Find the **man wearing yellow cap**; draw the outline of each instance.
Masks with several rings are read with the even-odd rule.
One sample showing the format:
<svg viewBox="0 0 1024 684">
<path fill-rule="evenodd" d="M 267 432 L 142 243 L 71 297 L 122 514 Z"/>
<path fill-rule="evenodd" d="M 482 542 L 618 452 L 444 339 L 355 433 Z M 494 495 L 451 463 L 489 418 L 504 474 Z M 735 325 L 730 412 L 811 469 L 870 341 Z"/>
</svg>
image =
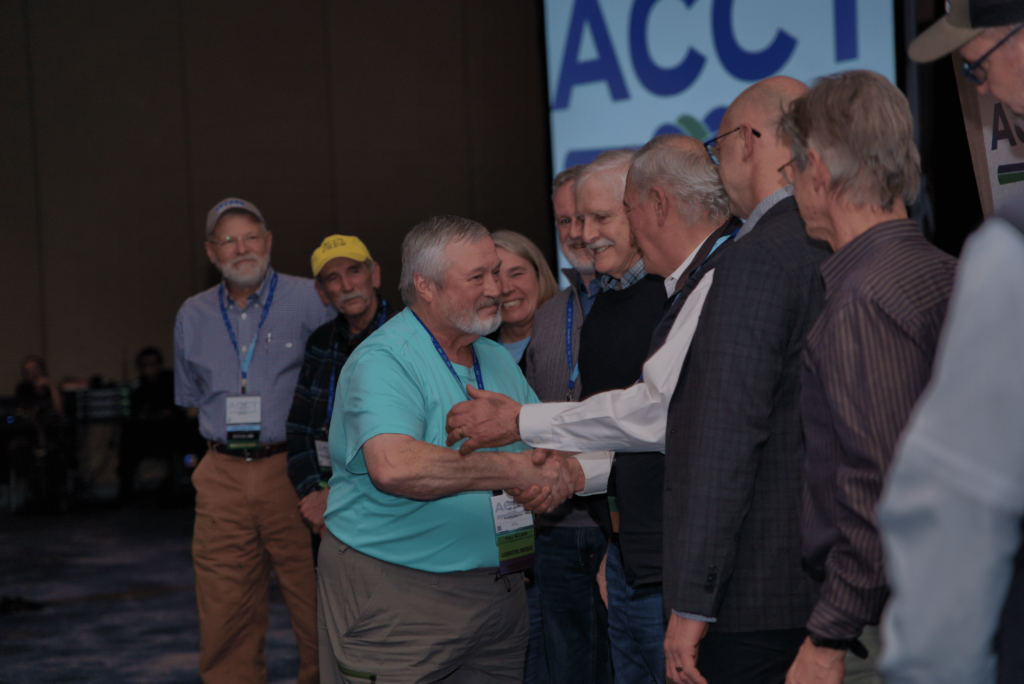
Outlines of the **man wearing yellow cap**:
<svg viewBox="0 0 1024 684">
<path fill-rule="evenodd" d="M 375 292 L 380 285 L 380 269 L 361 240 L 353 236 L 331 235 L 312 253 L 311 262 L 316 289 L 325 305 L 331 305 L 338 313 L 336 318 L 317 329 L 308 339 L 303 363 L 287 423 L 288 458 L 288 474 L 299 496 L 301 517 L 313 533 L 313 550 L 315 558 L 323 529 L 331 469 L 327 443 L 328 423 L 332 409 L 337 379 L 346 360 L 356 346 L 398 312 Z"/>
</svg>

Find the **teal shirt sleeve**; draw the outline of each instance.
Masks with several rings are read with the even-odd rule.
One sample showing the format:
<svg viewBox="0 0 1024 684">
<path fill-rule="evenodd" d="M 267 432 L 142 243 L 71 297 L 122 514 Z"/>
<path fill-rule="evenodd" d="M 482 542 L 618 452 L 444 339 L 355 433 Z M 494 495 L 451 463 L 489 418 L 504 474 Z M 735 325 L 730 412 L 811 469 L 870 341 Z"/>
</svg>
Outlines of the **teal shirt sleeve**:
<svg viewBox="0 0 1024 684">
<path fill-rule="evenodd" d="M 346 382 L 339 381 L 339 390 L 335 403 L 332 424 L 343 425 L 343 429 L 332 431 L 330 438 L 332 455 L 339 448 L 343 466 L 355 475 L 368 473 L 361 448 L 367 441 L 381 434 L 401 434 L 423 440 L 425 432 L 426 408 L 423 403 L 424 395 L 403 364 L 399 362 L 388 348 L 376 348 L 369 352 L 350 359 L 342 373 L 348 377 Z M 333 444 L 335 437 L 345 440 L 340 444 Z"/>
</svg>

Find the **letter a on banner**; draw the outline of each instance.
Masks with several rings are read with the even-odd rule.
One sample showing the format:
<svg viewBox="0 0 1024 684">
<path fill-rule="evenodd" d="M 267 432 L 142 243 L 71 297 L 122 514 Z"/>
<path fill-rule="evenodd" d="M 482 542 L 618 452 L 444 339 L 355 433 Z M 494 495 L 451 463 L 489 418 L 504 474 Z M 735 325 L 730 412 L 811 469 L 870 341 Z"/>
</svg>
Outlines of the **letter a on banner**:
<svg viewBox="0 0 1024 684">
<path fill-rule="evenodd" d="M 572 89 L 576 85 L 603 81 L 607 82 L 613 100 L 627 99 L 629 96 L 607 28 L 597 0 L 577 0 L 571 18 L 566 45 L 559 77 L 558 90 L 551 109 L 555 110 L 567 108 Z M 584 30 L 588 25 L 597 51 L 597 58 L 584 62 L 577 62 Z"/>
</svg>

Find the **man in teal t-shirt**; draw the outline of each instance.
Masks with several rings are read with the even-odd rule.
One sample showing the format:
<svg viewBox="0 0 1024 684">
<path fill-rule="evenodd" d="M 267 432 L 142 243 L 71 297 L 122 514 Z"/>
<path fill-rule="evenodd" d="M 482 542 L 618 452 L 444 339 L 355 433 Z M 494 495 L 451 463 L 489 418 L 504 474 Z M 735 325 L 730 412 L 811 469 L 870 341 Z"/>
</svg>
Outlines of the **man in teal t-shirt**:
<svg viewBox="0 0 1024 684">
<path fill-rule="evenodd" d="M 521 441 L 499 450 L 462 455 L 446 446 L 445 417 L 454 404 L 467 399 L 467 387 L 498 391 L 526 404 L 539 401 L 503 347 L 482 337 L 500 326 L 499 256 L 484 226 L 458 217 L 436 217 L 414 227 L 403 243 L 402 297 L 409 306 L 358 346 L 339 376 L 329 439 L 332 468 L 319 573 L 321 677 L 324 682 L 392 681 L 433 682 L 457 673 L 451 681 L 521 682 L 529 625 L 521 570 L 532 562 L 532 518 L 500 490 L 525 490 L 534 485 L 550 489 L 553 506 L 584 486 L 582 471 L 556 454 L 534 454 Z"/>
</svg>

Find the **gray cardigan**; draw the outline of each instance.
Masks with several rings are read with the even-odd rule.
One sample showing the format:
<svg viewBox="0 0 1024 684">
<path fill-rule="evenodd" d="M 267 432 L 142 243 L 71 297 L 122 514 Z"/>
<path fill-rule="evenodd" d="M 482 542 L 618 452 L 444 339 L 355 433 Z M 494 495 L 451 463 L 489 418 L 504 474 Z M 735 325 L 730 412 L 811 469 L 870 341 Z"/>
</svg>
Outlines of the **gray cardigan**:
<svg viewBox="0 0 1024 684">
<path fill-rule="evenodd" d="M 572 363 L 574 368 L 578 361 L 581 329 L 584 321 L 584 314 L 577 289 L 578 275 L 574 269 L 563 269 L 571 285 L 543 304 L 535 313 L 529 346 L 525 352 L 525 377 L 542 402 L 565 402 L 570 374 L 566 353 L 566 315 L 568 298 L 573 297 L 573 318 L 571 334 Z M 550 513 L 537 516 L 537 527 L 565 526 L 570 527 L 590 527 L 596 525 L 579 498 L 574 496 Z M 578 377 L 571 394 L 571 401 L 578 401 L 582 391 L 582 382 Z"/>
</svg>

